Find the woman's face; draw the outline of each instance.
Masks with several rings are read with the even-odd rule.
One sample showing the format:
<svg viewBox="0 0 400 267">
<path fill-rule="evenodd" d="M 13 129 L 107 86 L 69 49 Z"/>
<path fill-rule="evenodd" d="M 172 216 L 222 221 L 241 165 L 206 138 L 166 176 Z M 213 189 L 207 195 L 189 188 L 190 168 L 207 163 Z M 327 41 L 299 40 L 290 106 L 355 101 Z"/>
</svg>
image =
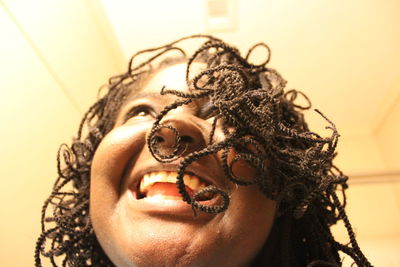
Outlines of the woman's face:
<svg viewBox="0 0 400 267">
<path fill-rule="evenodd" d="M 181 158 L 167 164 L 160 163 L 150 154 L 146 141 L 155 119 L 155 115 L 177 98 L 172 95 L 160 95 L 160 90 L 164 85 L 168 89 L 187 91 L 185 79 L 186 64 L 177 64 L 158 72 L 144 85 L 141 91 L 129 97 L 118 115 L 115 127 L 101 142 L 94 156 L 91 172 L 90 211 L 92 223 L 97 237 L 102 247 L 111 260 L 118 266 L 244 266 L 252 261 L 268 237 L 272 225 L 275 212 L 275 202 L 266 198 L 255 186 L 236 186 L 225 178 L 219 162 L 220 154 L 203 157 L 189 165 L 184 178 L 187 190 L 195 192 L 205 185 L 212 184 L 229 193 L 231 197 L 230 205 L 226 211 L 218 214 L 210 214 L 199 211 L 194 215 L 190 205 L 183 201 L 176 187 L 176 172 Z M 212 120 L 205 120 L 201 115 L 202 102 L 195 102 L 172 110 L 160 122 L 175 127 L 186 143 L 185 154 L 204 148 L 207 144 L 212 126 Z M 167 129 L 158 132 L 158 137 L 164 148 L 173 142 L 175 135 Z M 235 164 L 235 172 L 242 173 L 252 173 L 246 164 Z M 221 141 L 224 137 L 221 129 L 217 127 L 214 140 Z M 195 68 L 200 69 L 203 65 L 195 64 Z"/>
</svg>

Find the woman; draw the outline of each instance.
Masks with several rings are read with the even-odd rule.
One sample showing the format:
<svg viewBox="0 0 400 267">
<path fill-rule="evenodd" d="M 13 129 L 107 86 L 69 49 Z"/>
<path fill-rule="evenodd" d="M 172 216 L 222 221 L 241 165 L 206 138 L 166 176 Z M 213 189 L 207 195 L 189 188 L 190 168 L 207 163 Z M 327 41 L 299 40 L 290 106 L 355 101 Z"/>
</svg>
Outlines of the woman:
<svg viewBox="0 0 400 267">
<path fill-rule="evenodd" d="M 294 90 L 284 92 L 285 82 L 276 71 L 267 67 L 269 55 L 263 64 L 255 65 L 248 62 L 254 48 L 260 46 L 270 50 L 265 44 L 256 44 L 243 59 L 236 49 L 214 37 L 197 35 L 184 38 L 164 46 L 139 52 L 132 57 L 127 73 L 110 79 L 107 92 L 86 113 L 79 128 L 77 137 L 70 148 L 63 144 L 59 152 L 58 163 L 59 177 L 42 211 L 42 233 L 38 240 L 35 253 L 36 266 L 41 266 L 41 256 L 49 257 L 53 265 L 90 266 L 341 266 L 340 251 L 350 255 L 358 266 L 371 266 L 360 250 L 336 190 L 347 188 L 346 177 L 332 164 L 338 136 L 335 126 L 321 113 L 332 131 L 332 136 L 322 137 L 309 130 L 301 112 L 311 106 L 302 107 L 295 102 L 298 95 L 308 100 L 302 93 Z M 329 227 L 340 220 L 344 221 L 351 241 L 349 245 L 340 244 L 334 240 Z M 189 57 L 180 46 L 183 41 L 191 38 L 206 38 L 206 42 Z M 149 55 L 149 59 L 136 65 L 134 60 L 139 55 Z"/>
</svg>

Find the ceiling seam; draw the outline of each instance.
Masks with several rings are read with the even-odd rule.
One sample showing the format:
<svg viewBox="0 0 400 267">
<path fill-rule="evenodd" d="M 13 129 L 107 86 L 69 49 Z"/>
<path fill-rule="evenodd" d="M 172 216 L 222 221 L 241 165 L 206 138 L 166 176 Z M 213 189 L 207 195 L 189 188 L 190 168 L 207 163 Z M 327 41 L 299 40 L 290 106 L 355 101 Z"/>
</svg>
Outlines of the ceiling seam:
<svg viewBox="0 0 400 267">
<path fill-rule="evenodd" d="M 107 15 L 105 14 L 104 7 L 99 1 L 85 1 L 86 7 L 91 16 L 94 21 L 101 36 L 105 42 L 107 47 L 110 51 L 111 57 L 115 70 L 120 73 L 124 72 L 125 68 L 128 64 L 123 55 L 122 50 L 119 43 L 116 38 L 115 33 Z"/>
<path fill-rule="evenodd" d="M 30 38 L 29 34 L 25 31 L 23 27 L 18 21 L 11 11 L 3 1 L 0 1 L 0 3 L 7 14 L 11 19 L 24 38 L 28 43 L 38 58 L 47 70 L 56 83 L 61 89 L 61 90 L 64 95 L 72 105 L 76 111 L 80 114 L 82 114 L 82 109 L 74 97 L 71 95 L 61 79 L 53 69 L 46 59 L 42 54 L 39 48 L 35 45 L 34 41 Z"/>
<path fill-rule="evenodd" d="M 374 126 L 373 127 L 372 135 L 375 137 L 379 134 L 379 132 L 382 128 L 386 121 L 390 113 L 391 114 L 392 113 L 396 106 L 396 104 L 400 103 L 400 89 L 399 92 L 396 88 L 392 91 L 395 91 L 395 95 L 390 102 L 390 100 L 389 99 L 389 104 L 387 104 L 387 108 L 382 107 L 384 109 L 380 116 L 380 118 L 376 121 Z M 399 82 L 395 82 L 395 83 L 394 87 L 398 87 L 400 84 Z M 390 93 L 391 92 L 387 93 L 390 94 Z M 400 80 L 396 80 L 399 81 L 400 81 Z"/>
</svg>

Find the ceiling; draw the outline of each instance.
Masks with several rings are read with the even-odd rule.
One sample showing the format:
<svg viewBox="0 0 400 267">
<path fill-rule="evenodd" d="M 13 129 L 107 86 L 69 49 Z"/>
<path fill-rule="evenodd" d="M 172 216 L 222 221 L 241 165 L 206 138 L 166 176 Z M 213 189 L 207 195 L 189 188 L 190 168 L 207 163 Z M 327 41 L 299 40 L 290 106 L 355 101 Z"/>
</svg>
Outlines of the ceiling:
<svg viewBox="0 0 400 267">
<path fill-rule="evenodd" d="M 335 122 L 340 132 L 347 135 L 373 134 L 385 117 L 399 91 L 400 68 L 397 66 L 400 61 L 400 0 L 372 1 L 357 0 L 353 1 L 287 0 L 275 1 L 249 0 L 225 1 L 233 9 L 228 12 L 233 23 L 229 29 L 224 31 L 210 29 L 207 25 L 209 1 L 187 1 L 181 0 L 159 1 L 120 1 L 102 0 L 102 6 L 110 27 L 118 42 L 125 61 L 138 50 L 161 45 L 183 36 L 198 33 L 213 34 L 236 46 L 245 54 L 251 45 L 258 42 L 265 42 L 271 47 L 273 55 L 269 66 L 277 69 L 288 82 L 288 87 L 301 90 L 309 96 L 313 103 L 313 107 L 319 109 Z M 319 129 L 325 127 L 325 122 L 314 114 L 309 114 L 310 125 Z"/>
</svg>

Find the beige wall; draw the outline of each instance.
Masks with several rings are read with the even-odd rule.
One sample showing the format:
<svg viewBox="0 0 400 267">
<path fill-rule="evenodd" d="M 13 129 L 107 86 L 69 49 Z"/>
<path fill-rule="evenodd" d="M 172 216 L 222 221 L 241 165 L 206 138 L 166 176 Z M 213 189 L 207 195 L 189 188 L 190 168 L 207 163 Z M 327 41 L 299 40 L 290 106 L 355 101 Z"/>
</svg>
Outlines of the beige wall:
<svg viewBox="0 0 400 267">
<path fill-rule="evenodd" d="M 341 153 L 338 157 L 337 164 L 350 174 L 350 188 L 348 192 L 348 201 L 347 212 L 356 232 L 360 246 L 371 262 L 377 266 L 400 266 L 400 159 L 399 155 L 400 147 L 400 78 L 392 84 L 385 101 L 386 104 L 380 115 L 381 119 L 370 135 L 343 136 L 338 149 Z M 347 235 L 342 224 L 334 227 L 334 234 L 343 242 L 348 242 Z M 346 258 L 345 262 L 350 265 L 350 261 Z"/>
<path fill-rule="evenodd" d="M 112 75 L 118 73 L 121 69 L 113 53 L 118 50 L 112 49 L 97 21 L 98 14 L 89 5 L 89 1 L 68 1 L 0 1 L 0 111 L 1 133 L 0 145 L 2 153 L 0 153 L 0 189 L 1 216 L 0 231 L 0 266 L 33 266 L 33 253 L 36 240 L 40 232 L 40 211 L 44 200 L 49 194 L 56 175 L 56 153 L 59 145 L 63 142 L 69 142 L 76 131 L 82 114 L 95 99 L 98 88 Z"/>
<path fill-rule="evenodd" d="M 400 140 L 399 142 L 400 134 L 400 76 L 397 81 L 393 83 L 391 90 L 390 98 L 388 101 L 388 107 L 385 111 L 384 118 L 375 130 L 375 137 L 378 143 L 384 159 L 387 168 L 399 170 L 400 168 L 400 157 L 399 153 L 400 149 Z"/>
<path fill-rule="evenodd" d="M 370 181 L 356 182 L 350 182 L 350 186 L 347 195 L 348 204 L 347 207 L 347 213 L 356 234 L 357 239 L 362 250 L 367 257 L 374 266 L 397 267 L 400 263 L 400 231 L 399 227 L 400 223 L 400 208 L 398 201 L 398 196 L 400 185 L 400 177 L 397 177 L 397 181 L 378 182 L 384 177 L 376 177 Z M 333 227 L 333 232 L 337 239 L 344 243 L 348 243 L 349 239 L 343 225 L 340 224 Z M 351 262 L 347 256 L 345 266 L 350 266 Z"/>
<path fill-rule="evenodd" d="M 350 177 L 350 187 L 347 194 L 348 198 L 347 212 L 352 223 L 360 246 L 371 262 L 377 266 L 400 266 L 400 159 L 399 155 L 400 147 L 400 80 L 393 84 L 390 92 L 391 98 L 387 101 L 387 105 L 375 130 L 371 134 L 357 135 L 345 135 L 341 137 L 338 148 L 339 154 L 336 162 Z M 345 244 L 349 241 L 343 225 L 338 225 L 333 228 L 334 235 Z M 344 266 L 350 266 L 351 262 L 347 257 Z"/>
</svg>

